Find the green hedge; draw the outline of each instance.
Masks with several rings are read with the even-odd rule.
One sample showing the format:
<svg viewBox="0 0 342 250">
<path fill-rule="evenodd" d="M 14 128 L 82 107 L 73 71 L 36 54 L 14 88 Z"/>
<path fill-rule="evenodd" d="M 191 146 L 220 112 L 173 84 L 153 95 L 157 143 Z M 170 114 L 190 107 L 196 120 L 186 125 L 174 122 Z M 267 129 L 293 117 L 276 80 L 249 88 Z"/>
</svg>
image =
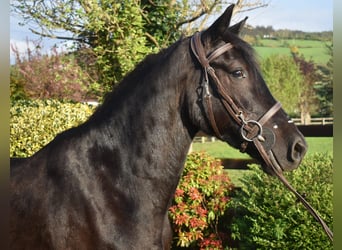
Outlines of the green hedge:
<svg viewBox="0 0 342 250">
<path fill-rule="evenodd" d="M 55 100 L 20 100 L 12 103 L 10 110 L 10 157 L 29 157 L 53 139 L 58 133 L 75 126 L 85 121 L 94 111 L 94 107 L 85 104 L 77 103 L 68 103 Z"/>
<path fill-rule="evenodd" d="M 300 202 L 296 202 L 294 195 L 289 191 L 274 177 L 269 176 L 263 173 L 258 166 L 251 166 L 253 173 L 242 178 L 243 186 L 242 190 L 233 198 L 231 204 L 235 211 L 235 215 L 232 226 L 232 237 L 239 241 L 239 249 L 315 249 L 319 250 L 326 249 L 333 249 L 332 245 L 318 222 L 306 211 L 304 207 Z M 299 192 L 304 194 L 309 203 L 317 210 L 328 225 L 332 229 L 333 220 L 332 216 L 333 212 L 333 179 L 332 154 L 315 154 L 306 158 L 297 170 L 285 174 L 288 180 Z"/>
</svg>

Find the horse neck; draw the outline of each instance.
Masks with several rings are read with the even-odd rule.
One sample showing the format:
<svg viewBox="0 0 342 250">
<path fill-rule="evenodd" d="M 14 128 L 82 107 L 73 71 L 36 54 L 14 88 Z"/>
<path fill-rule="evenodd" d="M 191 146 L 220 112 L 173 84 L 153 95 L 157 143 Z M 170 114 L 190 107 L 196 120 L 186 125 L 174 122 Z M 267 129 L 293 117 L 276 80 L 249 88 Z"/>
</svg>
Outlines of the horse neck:
<svg viewBox="0 0 342 250">
<path fill-rule="evenodd" d="M 122 171 L 133 177 L 151 181 L 155 187 L 147 192 L 163 192 L 168 203 L 179 180 L 187 153 L 193 137 L 197 131 L 192 127 L 185 103 L 185 82 L 189 74 L 185 71 L 190 60 L 190 55 L 185 56 L 181 61 L 175 50 L 170 56 L 149 68 L 151 71 L 135 75 L 127 77 L 104 105 L 110 105 L 107 107 L 103 107 L 102 114 L 106 116 L 101 123 L 101 131 L 106 131 L 102 141 L 113 151 L 112 155 L 116 157 L 114 166 L 109 166 L 115 169 L 115 173 Z"/>
</svg>

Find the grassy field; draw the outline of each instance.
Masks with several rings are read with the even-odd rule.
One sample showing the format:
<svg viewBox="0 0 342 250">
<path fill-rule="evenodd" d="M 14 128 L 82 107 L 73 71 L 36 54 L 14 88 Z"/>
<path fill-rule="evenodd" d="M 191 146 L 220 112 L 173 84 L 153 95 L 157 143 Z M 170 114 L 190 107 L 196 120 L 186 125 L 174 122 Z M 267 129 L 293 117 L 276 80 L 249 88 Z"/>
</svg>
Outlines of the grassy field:
<svg viewBox="0 0 342 250">
<path fill-rule="evenodd" d="M 231 147 L 226 143 L 219 141 L 214 142 L 198 143 L 193 143 L 193 151 L 205 151 L 210 155 L 216 158 L 222 159 L 223 158 L 236 158 L 240 159 L 251 158 L 246 154 L 241 154 L 238 150 Z M 333 153 L 333 137 L 307 137 L 306 140 L 308 144 L 308 151 L 305 157 L 307 157 L 315 153 Z M 249 173 L 249 170 L 238 170 L 230 169 L 225 171 L 227 171 L 232 181 L 235 186 L 240 186 L 240 182 L 239 179 L 244 175 Z"/>
<path fill-rule="evenodd" d="M 248 154 L 243 154 L 239 152 L 240 151 L 231 147 L 226 143 L 216 140 L 215 142 L 197 143 L 193 143 L 193 151 L 206 151 L 210 155 L 216 158 L 237 158 L 242 159 L 249 158 Z M 308 144 L 308 150 L 307 155 L 315 153 L 326 153 L 324 152 L 332 153 L 333 149 L 333 137 L 307 137 L 306 140 Z"/>
<path fill-rule="evenodd" d="M 317 41 L 311 40 L 299 40 L 295 39 L 291 40 L 277 40 L 261 39 L 261 46 L 253 46 L 260 58 L 265 58 L 273 54 L 278 54 L 291 55 L 289 46 L 295 46 L 299 49 L 299 53 L 304 55 L 307 60 L 312 60 L 318 64 L 326 64 L 330 57 L 328 54 L 326 47 L 326 42 Z"/>
</svg>

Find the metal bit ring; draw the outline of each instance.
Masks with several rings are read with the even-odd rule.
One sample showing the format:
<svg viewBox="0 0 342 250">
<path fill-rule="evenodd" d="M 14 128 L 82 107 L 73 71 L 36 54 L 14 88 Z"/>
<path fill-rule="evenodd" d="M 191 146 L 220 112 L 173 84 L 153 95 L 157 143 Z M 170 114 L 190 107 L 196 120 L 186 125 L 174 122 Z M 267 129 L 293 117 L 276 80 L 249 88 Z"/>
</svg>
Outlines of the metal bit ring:
<svg viewBox="0 0 342 250">
<path fill-rule="evenodd" d="M 247 120 L 249 121 L 244 121 L 240 129 L 240 132 L 243 139 L 249 142 L 252 142 L 255 137 L 256 137 L 260 140 L 259 138 L 263 138 L 262 135 L 263 132 L 262 125 L 258 122 L 254 120 Z M 251 139 L 250 139 L 246 136 L 244 132 L 244 127 L 248 124 L 252 124 L 256 125 L 259 129 L 259 131 L 257 135 Z"/>
</svg>

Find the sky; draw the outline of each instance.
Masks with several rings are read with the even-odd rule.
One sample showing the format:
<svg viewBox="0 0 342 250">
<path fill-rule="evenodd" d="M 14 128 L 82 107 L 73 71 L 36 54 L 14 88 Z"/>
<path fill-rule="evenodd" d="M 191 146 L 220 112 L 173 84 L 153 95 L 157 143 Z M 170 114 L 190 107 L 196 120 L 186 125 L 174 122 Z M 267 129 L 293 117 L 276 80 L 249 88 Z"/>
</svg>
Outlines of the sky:
<svg viewBox="0 0 342 250">
<path fill-rule="evenodd" d="M 237 22 L 246 16 L 249 16 L 247 23 L 253 26 L 273 26 L 274 29 L 281 29 L 300 30 L 309 32 L 318 31 L 316 32 L 333 30 L 333 0 L 265 0 L 263 1 L 270 4 L 266 7 L 238 14 L 235 18 Z M 27 43 L 26 40 L 36 40 L 40 37 L 32 34 L 27 26 L 22 27 L 18 25 L 19 20 L 17 16 L 10 15 L 10 43 L 16 46 L 20 52 L 25 51 L 28 46 L 32 48 L 35 46 L 32 42 Z M 43 39 L 43 51 L 48 52 L 54 44 L 58 43 L 60 49 L 65 51 L 65 47 L 59 40 L 47 39 Z M 15 62 L 14 61 L 13 53 L 11 51 L 11 63 Z"/>
<path fill-rule="evenodd" d="M 274 29 L 282 29 L 284 28 L 292 30 L 300 30 L 309 32 L 333 30 L 333 0 L 265 0 L 263 1 L 270 4 L 265 8 L 257 9 L 249 12 L 241 13 L 241 17 L 249 16 L 247 23 L 253 26 L 261 25 L 266 26 L 272 25 Z"/>
</svg>

